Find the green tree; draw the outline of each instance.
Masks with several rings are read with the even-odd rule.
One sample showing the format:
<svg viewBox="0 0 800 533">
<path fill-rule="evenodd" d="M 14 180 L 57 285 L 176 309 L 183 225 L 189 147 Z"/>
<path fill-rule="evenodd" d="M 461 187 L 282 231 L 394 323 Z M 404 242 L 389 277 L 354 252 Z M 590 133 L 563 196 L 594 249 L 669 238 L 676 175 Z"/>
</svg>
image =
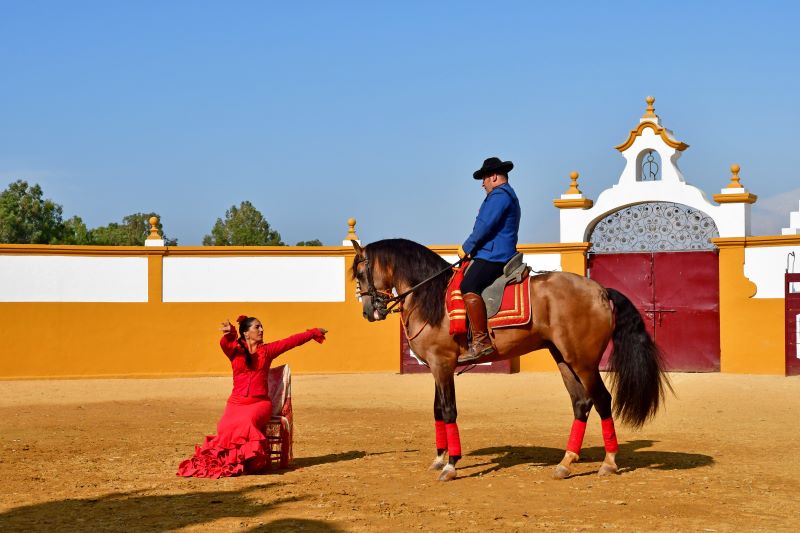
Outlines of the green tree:
<svg viewBox="0 0 800 533">
<path fill-rule="evenodd" d="M 0 193 L 0 242 L 19 244 L 43 244 L 58 243 L 63 226 L 62 219 L 62 206 L 49 199 L 44 199 L 41 187 L 37 184 L 31 186 L 23 179 L 10 184 L 7 189 Z"/>
<path fill-rule="evenodd" d="M 154 216 L 159 218 L 158 226 L 166 246 L 177 246 L 177 239 L 169 239 L 163 231 L 163 227 L 161 223 L 160 216 L 156 213 L 134 213 L 123 218 L 121 223 L 111 223 L 106 226 L 101 226 L 90 231 L 90 238 L 93 244 L 109 246 L 142 246 L 144 242 L 149 234 L 150 228 L 149 219 Z"/>
<path fill-rule="evenodd" d="M 295 246 L 321 246 L 324 244 L 318 239 L 315 239 L 307 241 L 302 241 L 298 242 Z"/>
<path fill-rule="evenodd" d="M 93 244 L 91 233 L 87 228 L 82 219 L 78 216 L 74 216 L 64 222 L 62 226 L 61 236 L 59 240 L 59 244 L 80 245 L 88 245 Z"/>
<path fill-rule="evenodd" d="M 238 208 L 234 205 L 225 212 L 225 219 L 218 218 L 211 231 L 211 235 L 206 235 L 203 240 L 203 245 L 210 245 L 223 246 L 227 245 L 242 246 L 285 246 L 279 233 L 272 229 L 261 213 L 248 201 L 243 201 Z"/>
</svg>

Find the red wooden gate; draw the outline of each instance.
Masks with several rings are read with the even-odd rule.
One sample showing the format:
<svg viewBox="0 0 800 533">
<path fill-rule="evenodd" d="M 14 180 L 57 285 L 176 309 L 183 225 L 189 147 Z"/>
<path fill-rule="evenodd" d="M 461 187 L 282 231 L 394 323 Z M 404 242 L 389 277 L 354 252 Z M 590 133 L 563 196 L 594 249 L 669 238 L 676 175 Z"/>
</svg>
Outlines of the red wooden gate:
<svg viewBox="0 0 800 533">
<path fill-rule="evenodd" d="M 419 360 L 413 356 L 406 336 L 401 323 L 400 328 L 401 341 L 400 346 L 401 374 L 416 373 L 426 373 L 431 371 Z M 490 363 L 478 364 L 468 372 L 475 373 L 496 373 L 509 374 L 518 371 L 514 361 L 510 360 L 504 360 Z"/>
<path fill-rule="evenodd" d="M 617 289 L 628 297 L 643 315 L 648 330 L 664 354 L 667 370 L 701 372 L 720 371 L 719 288 L 718 255 L 712 251 L 692 252 L 675 252 L 596 254 L 590 256 L 588 264 L 590 277 L 605 286 Z"/>
<path fill-rule="evenodd" d="M 786 367 L 785 372 L 787 376 L 792 375 L 800 375 L 800 273 L 793 274 L 787 273 L 785 276 L 785 281 L 786 351 Z"/>
</svg>

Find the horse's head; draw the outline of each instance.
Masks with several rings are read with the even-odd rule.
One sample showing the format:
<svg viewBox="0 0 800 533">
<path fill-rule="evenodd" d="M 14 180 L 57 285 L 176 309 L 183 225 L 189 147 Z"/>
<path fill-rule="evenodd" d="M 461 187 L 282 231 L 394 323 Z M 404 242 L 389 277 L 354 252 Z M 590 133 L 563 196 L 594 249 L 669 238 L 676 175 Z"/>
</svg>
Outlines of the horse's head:
<svg viewBox="0 0 800 533">
<path fill-rule="evenodd" d="M 351 241 L 356 251 L 351 270 L 352 277 L 356 282 L 357 294 L 363 306 L 363 316 L 369 321 L 384 320 L 391 310 L 386 306 L 393 297 L 392 290 L 392 282 L 390 272 L 373 257 L 368 253 L 368 246 L 363 248 L 355 241 Z"/>
</svg>

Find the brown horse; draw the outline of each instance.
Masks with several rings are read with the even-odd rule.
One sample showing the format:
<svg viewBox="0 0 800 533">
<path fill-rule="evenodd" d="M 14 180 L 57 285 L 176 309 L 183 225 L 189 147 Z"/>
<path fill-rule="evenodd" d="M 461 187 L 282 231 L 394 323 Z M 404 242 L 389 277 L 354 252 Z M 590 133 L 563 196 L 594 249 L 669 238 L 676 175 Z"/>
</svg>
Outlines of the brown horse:
<svg viewBox="0 0 800 533">
<path fill-rule="evenodd" d="M 499 360 L 520 356 L 541 348 L 548 348 L 557 364 L 571 400 L 574 419 L 564 458 L 555 468 L 554 477 L 560 479 L 570 476 L 570 464 L 578 460 L 589 413 L 593 405 L 600 416 L 606 454 L 598 473 L 603 476 L 617 472 L 616 455 L 618 448 L 612 415 L 612 398 L 600 375 L 599 364 L 607 344 L 613 339 L 613 350 L 610 360 L 614 393 L 614 416 L 634 427 L 639 427 L 657 412 L 669 384 L 662 369 L 659 351 L 646 331 L 641 316 L 629 299 L 614 289 L 607 289 L 590 279 L 570 273 L 550 272 L 531 278 L 532 321 L 525 326 L 499 329 L 493 333 L 497 352 L 480 362 Z M 451 337 L 445 305 L 445 292 L 449 276 L 448 263 L 426 247 L 406 239 L 388 239 L 372 243 L 363 248 L 354 242 L 356 252 L 351 271 L 362 299 L 364 317 L 370 321 L 385 319 L 392 305 L 398 303 L 411 348 L 429 366 L 435 381 L 434 411 L 437 455 L 430 469 L 441 470 L 439 480 L 446 481 L 456 478 L 456 464 L 461 455 L 454 382 L 458 356 L 467 349 L 466 338 Z"/>
</svg>

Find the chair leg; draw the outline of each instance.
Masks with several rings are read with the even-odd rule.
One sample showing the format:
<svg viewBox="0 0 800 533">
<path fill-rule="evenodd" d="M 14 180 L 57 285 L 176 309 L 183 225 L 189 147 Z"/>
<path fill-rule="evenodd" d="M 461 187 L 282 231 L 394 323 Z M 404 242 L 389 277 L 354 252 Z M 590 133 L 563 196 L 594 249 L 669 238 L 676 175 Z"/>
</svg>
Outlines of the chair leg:
<svg viewBox="0 0 800 533">
<path fill-rule="evenodd" d="M 280 467 L 284 469 L 288 468 L 292 461 L 292 440 L 291 429 L 281 427 L 281 444 Z"/>
</svg>

